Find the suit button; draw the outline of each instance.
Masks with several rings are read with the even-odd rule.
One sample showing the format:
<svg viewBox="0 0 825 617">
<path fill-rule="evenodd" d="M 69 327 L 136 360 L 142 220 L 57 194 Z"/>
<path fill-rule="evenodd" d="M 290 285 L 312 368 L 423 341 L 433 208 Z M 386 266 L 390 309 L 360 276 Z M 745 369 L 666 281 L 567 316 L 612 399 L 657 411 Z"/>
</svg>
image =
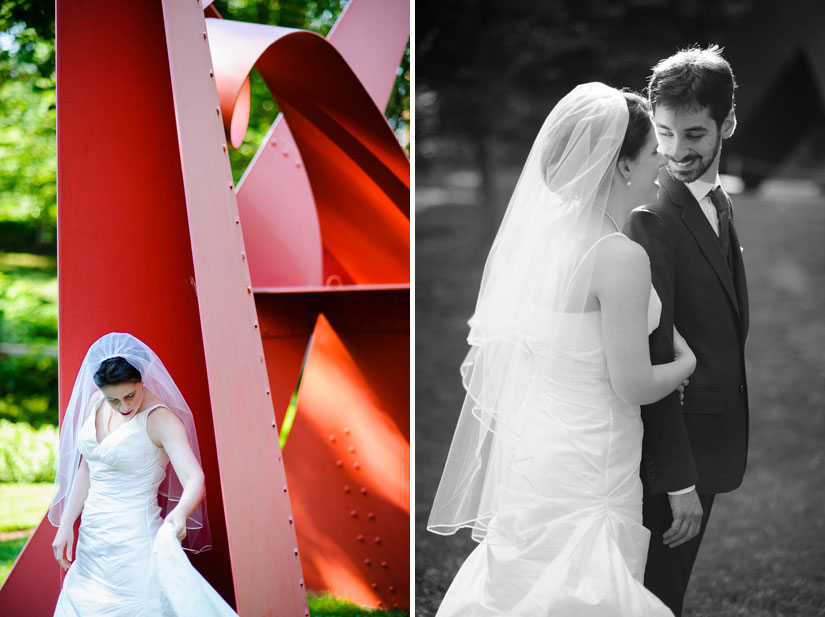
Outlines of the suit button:
<svg viewBox="0 0 825 617">
<path fill-rule="evenodd" d="M 740 385 L 739 387 L 739 391 L 740 393 L 744 393 L 745 391 L 745 387 L 744 385 Z"/>
</svg>

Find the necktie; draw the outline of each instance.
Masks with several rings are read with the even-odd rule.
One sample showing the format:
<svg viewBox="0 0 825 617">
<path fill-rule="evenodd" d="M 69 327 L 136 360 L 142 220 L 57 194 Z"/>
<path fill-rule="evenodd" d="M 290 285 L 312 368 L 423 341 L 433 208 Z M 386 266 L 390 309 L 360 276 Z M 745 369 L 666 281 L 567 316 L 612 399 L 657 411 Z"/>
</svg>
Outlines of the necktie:
<svg viewBox="0 0 825 617">
<path fill-rule="evenodd" d="M 731 208 L 727 196 L 720 186 L 710 192 L 711 201 L 717 210 L 719 225 L 719 239 L 723 254 L 730 266 L 730 257 L 729 253 L 730 247 L 730 227 L 732 215 Z"/>
</svg>

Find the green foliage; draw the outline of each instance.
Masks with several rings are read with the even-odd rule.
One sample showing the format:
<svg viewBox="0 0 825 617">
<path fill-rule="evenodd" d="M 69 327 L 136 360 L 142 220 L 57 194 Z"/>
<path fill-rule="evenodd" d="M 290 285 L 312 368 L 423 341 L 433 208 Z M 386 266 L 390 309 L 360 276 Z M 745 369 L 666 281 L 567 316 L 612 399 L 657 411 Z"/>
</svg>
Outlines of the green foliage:
<svg viewBox="0 0 825 617">
<path fill-rule="evenodd" d="M 57 344 L 57 280 L 54 260 L 37 256 L 0 254 L 0 347 L 0 418 L 27 422 L 33 425 L 56 424 L 58 416 L 58 363 L 52 352 Z M 29 351 L 23 355 L 3 352 L 11 344 L 25 344 Z"/>
<path fill-rule="evenodd" d="M 393 91 L 386 110 L 386 116 L 390 125 L 395 132 L 399 140 L 409 153 L 410 143 L 409 123 L 410 119 L 410 47 L 409 42 L 403 56 L 401 65 L 398 69 Z"/>
<path fill-rule="evenodd" d="M 49 482 L 55 479 L 55 462 L 58 439 L 58 430 L 54 427 L 46 426 L 36 429 L 24 422 L 11 422 L 0 418 L 0 482 Z"/>
<path fill-rule="evenodd" d="M 9 532 L 30 529 L 38 524 L 46 513 L 54 493 L 54 483 L 0 483 L 0 532 Z"/>
<path fill-rule="evenodd" d="M 57 278 L 54 272 L 32 269 L 21 268 L 16 270 L 0 271 L 0 340 L 7 343 L 30 343 L 37 342 L 47 344 L 55 344 L 57 337 Z"/>
<path fill-rule="evenodd" d="M 11 0 L 0 5 L 0 250 L 56 254 L 56 180 L 55 107 L 56 97 L 54 73 L 53 5 L 39 0 Z"/>
</svg>

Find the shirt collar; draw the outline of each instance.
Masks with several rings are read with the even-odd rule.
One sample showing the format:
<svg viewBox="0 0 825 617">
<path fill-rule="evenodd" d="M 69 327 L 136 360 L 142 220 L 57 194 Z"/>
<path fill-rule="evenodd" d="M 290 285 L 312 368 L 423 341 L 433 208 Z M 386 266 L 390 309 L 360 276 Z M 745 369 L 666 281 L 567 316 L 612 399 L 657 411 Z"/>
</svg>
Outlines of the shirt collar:
<svg viewBox="0 0 825 617">
<path fill-rule="evenodd" d="M 713 183 L 700 179 L 698 179 L 693 182 L 684 184 L 698 202 L 707 196 L 709 192 L 721 186 L 721 181 L 718 172 Z"/>
</svg>

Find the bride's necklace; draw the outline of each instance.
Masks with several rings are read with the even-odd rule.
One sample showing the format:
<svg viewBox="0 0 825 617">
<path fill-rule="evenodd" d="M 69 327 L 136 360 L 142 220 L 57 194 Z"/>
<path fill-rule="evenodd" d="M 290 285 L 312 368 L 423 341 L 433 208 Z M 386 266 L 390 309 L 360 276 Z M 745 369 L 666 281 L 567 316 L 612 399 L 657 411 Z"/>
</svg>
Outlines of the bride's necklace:
<svg viewBox="0 0 825 617">
<path fill-rule="evenodd" d="M 594 206 L 596 210 L 600 211 L 610 221 L 616 230 L 617 232 L 621 233 L 619 228 L 615 221 L 606 210 L 599 208 Z"/>
</svg>

